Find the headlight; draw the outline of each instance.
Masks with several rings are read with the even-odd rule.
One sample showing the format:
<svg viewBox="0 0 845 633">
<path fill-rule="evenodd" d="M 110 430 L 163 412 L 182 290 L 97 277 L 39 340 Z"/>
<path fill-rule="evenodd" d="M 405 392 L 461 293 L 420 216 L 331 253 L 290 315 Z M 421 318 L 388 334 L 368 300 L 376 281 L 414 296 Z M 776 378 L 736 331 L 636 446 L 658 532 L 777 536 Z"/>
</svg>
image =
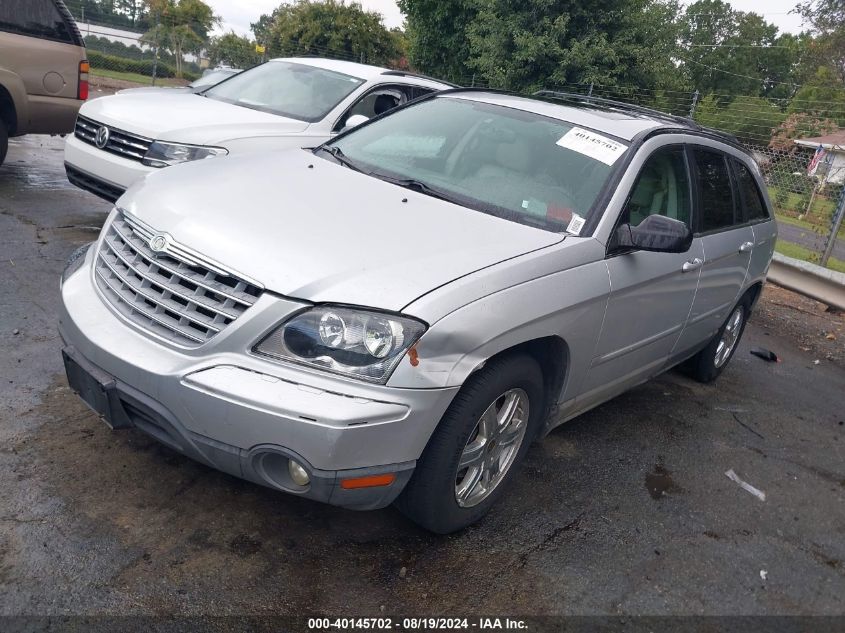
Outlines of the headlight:
<svg viewBox="0 0 845 633">
<path fill-rule="evenodd" d="M 228 150 L 224 148 L 165 143 L 160 141 L 154 141 L 150 146 L 142 162 L 146 166 L 161 168 L 185 162 L 207 159 L 228 154 Z"/>
<path fill-rule="evenodd" d="M 299 314 L 278 327 L 254 347 L 253 352 L 273 359 L 293 362 L 369 381 L 384 383 L 403 356 L 425 331 L 426 325 L 410 318 L 383 313 L 339 307 L 320 306 Z"/>
</svg>

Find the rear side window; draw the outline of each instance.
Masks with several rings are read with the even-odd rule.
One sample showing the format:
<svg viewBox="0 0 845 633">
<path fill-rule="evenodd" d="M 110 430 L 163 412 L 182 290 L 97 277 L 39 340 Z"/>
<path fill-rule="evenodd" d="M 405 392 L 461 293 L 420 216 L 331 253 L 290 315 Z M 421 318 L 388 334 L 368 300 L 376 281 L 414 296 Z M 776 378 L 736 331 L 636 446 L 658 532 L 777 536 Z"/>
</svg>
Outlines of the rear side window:
<svg viewBox="0 0 845 633">
<path fill-rule="evenodd" d="M 752 174 L 746 166 L 737 161 L 732 161 L 734 165 L 737 178 L 737 183 L 741 198 L 748 215 L 748 220 L 752 222 L 769 218 L 769 214 L 764 199 Z"/>
<path fill-rule="evenodd" d="M 723 154 L 695 148 L 693 152 L 696 169 L 700 209 L 700 232 L 707 232 L 727 228 L 738 222 L 734 201 L 731 180 L 726 159 Z"/>
<path fill-rule="evenodd" d="M 62 13 L 58 10 L 53 0 L 0 0 L 0 31 L 30 36 L 74 44 L 78 44 Z"/>
</svg>

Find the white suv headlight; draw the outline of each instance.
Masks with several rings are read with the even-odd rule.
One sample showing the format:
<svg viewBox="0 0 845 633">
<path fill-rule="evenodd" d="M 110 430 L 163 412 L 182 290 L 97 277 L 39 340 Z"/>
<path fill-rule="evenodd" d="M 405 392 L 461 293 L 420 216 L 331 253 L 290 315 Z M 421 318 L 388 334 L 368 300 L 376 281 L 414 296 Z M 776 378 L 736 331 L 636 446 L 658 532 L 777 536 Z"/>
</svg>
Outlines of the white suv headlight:
<svg viewBox="0 0 845 633">
<path fill-rule="evenodd" d="M 206 159 L 229 154 L 227 149 L 218 147 L 209 147 L 169 143 L 154 141 L 150 146 L 142 162 L 146 166 L 160 168 L 186 162 Z"/>
<path fill-rule="evenodd" d="M 384 383 L 403 356 L 425 331 L 426 325 L 411 318 L 378 312 L 332 306 L 319 306 L 297 315 L 279 326 L 254 347 L 253 352 L 273 359 L 293 362 L 336 373 L 374 382 Z"/>
</svg>

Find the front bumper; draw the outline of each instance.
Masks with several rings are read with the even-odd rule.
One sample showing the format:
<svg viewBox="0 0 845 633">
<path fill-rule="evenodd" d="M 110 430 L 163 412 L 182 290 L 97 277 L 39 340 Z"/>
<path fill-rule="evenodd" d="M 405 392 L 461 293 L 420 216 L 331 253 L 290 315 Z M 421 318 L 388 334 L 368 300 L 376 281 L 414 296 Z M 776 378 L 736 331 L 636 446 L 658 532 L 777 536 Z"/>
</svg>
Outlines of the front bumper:
<svg viewBox="0 0 845 633">
<path fill-rule="evenodd" d="M 113 202 L 121 194 L 133 184 L 150 173 L 157 170 L 135 161 L 112 154 L 80 140 L 73 135 L 69 135 L 65 143 L 65 164 L 69 179 L 73 184 L 94 194 Z"/>
<path fill-rule="evenodd" d="M 105 405 L 92 407 L 116 426 L 135 426 L 184 454 L 227 473 L 291 493 L 346 507 L 368 509 L 386 506 L 401 492 L 430 436 L 458 388 L 413 390 L 368 384 L 273 363 L 249 354 L 253 342 L 286 316 L 303 308 L 302 304 L 265 293 L 237 322 L 197 349 L 182 349 L 156 341 L 112 310 L 101 297 L 93 279 L 91 265 L 97 247 L 90 248 L 84 265 L 63 283 L 60 331 L 67 346 L 65 352 L 70 382 L 80 394 L 83 380 L 72 375 L 78 367 L 106 391 Z M 352 489 L 341 488 L 341 479 L 395 472 L 396 480 L 388 486 Z M 304 488 L 293 485 L 283 475 L 289 457 L 297 460 L 311 475 L 311 484 Z"/>
</svg>

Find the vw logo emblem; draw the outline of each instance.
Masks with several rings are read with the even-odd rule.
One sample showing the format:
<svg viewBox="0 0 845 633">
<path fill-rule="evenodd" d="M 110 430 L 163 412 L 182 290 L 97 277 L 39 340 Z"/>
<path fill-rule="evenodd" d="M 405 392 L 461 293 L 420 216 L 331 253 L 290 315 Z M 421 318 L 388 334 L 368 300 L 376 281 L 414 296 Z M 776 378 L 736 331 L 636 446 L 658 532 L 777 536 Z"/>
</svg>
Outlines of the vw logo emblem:
<svg viewBox="0 0 845 633">
<path fill-rule="evenodd" d="M 110 136 L 110 132 L 109 127 L 103 126 L 99 128 L 96 134 L 95 141 L 97 148 L 103 149 L 107 144 L 109 140 Z"/>
<path fill-rule="evenodd" d="M 159 253 L 163 252 L 167 249 L 169 241 L 167 235 L 155 235 L 150 239 L 149 244 L 150 249 L 155 253 Z"/>
</svg>

